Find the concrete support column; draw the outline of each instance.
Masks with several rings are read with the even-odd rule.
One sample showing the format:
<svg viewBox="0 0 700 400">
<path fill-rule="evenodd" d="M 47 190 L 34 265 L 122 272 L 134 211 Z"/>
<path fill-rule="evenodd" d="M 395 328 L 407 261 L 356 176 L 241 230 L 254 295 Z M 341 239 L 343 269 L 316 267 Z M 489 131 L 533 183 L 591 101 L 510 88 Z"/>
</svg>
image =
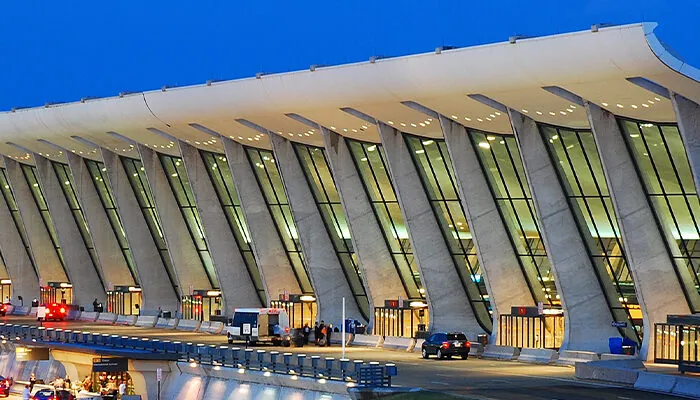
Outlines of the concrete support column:
<svg viewBox="0 0 700 400">
<path fill-rule="evenodd" d="M 230 226 L 218 198 L 207 171 L 207 167 L 197 149 L 179 140 L 179 146 L 202 224 L 211 256 L 218 278 L 224 301 L 225 315 L 232 315 L 235 307 L 261 307 L 258 295 Z"/>
<path fill-rule="evenodd" d="M 40 279 L 45 286 L 51 281 L 60 282 L 67 282 L 68 278 L 61 263 L 31 192 L 22 170 L 20 163 L 3 155 L 6 168 L 7 177 L 16 201 L 30 246 L 38 271 Z"/>
<path fill-rule="evenodd" d="M 164 238 L 171 256 L 177 281 L 182 294 L 188 294 L 190 285 L 194 290 L 203 289 L 211 289 L 211 285 L 198 254 L 164 171 L 158 153 L 143 145 L 137 144 L 138 150 L 141 157 L 147 179 L 163 231 Z"/>
<path fill-rule="evenodd" d="M 334 248 L 301 166 L 290 141 L 275 134 L 269 134 L 278 168 L 283 181 L 292 213 L 298 232 L 301 246 L 309 276 L 316 295 L 318 310 L 318 318 L 337 325 L 342 322 L 342 297 L 346 298 L 346 315 L 350 318 L 362 319 L 361 314 Z"/>
<path fill-rule="evenodd" d="M 690 309 L 667 249 L 664 244 L 665 238 L 657 227 L 653 211 L 640 181 L 631 155 L 628 150 L 623 135 L 614 115 L 592 103 L 586 103 L 587 112 L 602 164 L 624 244 L 630 271 L 634 279 L 636 292 L 643 314 L 644 338 L 640 352 L 643 358 L 653 359 L 654 333 L 654 323 L 665 322 L 667 314 L 688 314 Z M 694 287 L 685 289 L 697 296 L 697 292 Z M 693 282 L 689 276 L 686 282 Z M 684 267 L 683 271 L 687 274 L 688 270 Z"/>
<path fill-rule="evenodd" d="M 262 192 L 247 157 L 245 148 L 240 144 L 227 138 L 222 137 L 228 165 L 235 185 L 248 227 L 251 239 L 251 246 L 260 270 L 269 300 L 277 300 L 279 295 L 286 290 L 290 293 L 300 293 L 301 289 L 280 238 Z"/>
<path fill-rule="evenodd" d="M 401 132 L 386 124 L 378 122 L 379 131 L 402 214 L 407 225 L 413 250 L 416 257 L 430 312 L 430 331 L 464 331 L 468 337 L 475 337 L 483 331 L 476 319 L 446 243 L 412 158 L 408 147 Z"/>
<path fill-rule="evenodd" d="M 367 195 L 348 146 L 342 136 L 321 126 L 326 152 L 340 198 L 350 230 L 355 252 L 357 255 L 372 307 L 383 307 L 385 300 L 396 299 L 400 296 L 407 298 L 405 289 L 394 264 L 392 255 L 387 246 L 370 201 Z"/>
<path fill-rule="evenodd" d="M 52 218 L 60 246 L 62 250 L 68 277 L 73 286 L 73 304 L 79 305 L 89 309 L 95 298 L 99 302 L 106 303 L 106 295 L 103 278 L 99 274 L 99 265 L 94 265 L 83 240 L 72 211 L 61 187 L 64 183 L 60 182 L 54 170 L 51 160 L 37 154 L 33 154 L 41 187 Z"/>
<path fill-rule="evenodd" d="M 692 172 L 697 193 L 700 193 L 700 105 L 676 93 L 671 93 L 671 97 L 679 129 L 687 155 L 690 166 Z"/>
<path fill-rule="evenodd" d="M 135 282 L 127 264 L 116 236 L 111 225 L 91 177 L 91 175 L 83 158 L 71 152 L 66 152 L 69 166 L 72 175 L 75 192 L 84 214 L 93 242 L 94 247 L 100 262 L 101 274 L 108 289 L 110 284 L 115 285 L 135 285 Z"/>
<path fill-rule="evenodd" d="M 167 277 L 167 272 L 151 234 L 146 221 L 120 159 L 118 155 L 102 147 L 101 152 L 106 169 L 107 183 L 111 188 L 137 271 L 142 292 L 142 310 L 157 310 L 159 307 L 164 310 L 178 310 L 178 293 Z"/>
<path fill-rule="evenodd" d="M 12 296 L 13 304 L 19 304 L 17 301 L 17 296 L 22 296 L 25 301 L 31 301 L 32 298 L 38 298 L 40 293 L 38 276 L 33 264 L 16 226 L 10 210 L 6 202 L 0 198 L 0 226 L 4 227 L 0 231 L 0 250 L 4 259 L 8 276 L 12 282 Z"/>
<path fill-rule="evenodd" d="M 466 128 L 444 116 L 438 115 L 455 174 L 461 200 L 477 251 L 478 257 L 485 275 L 487 290 L 490 296 L 493 311 L 494 340 L 498 324 L 499 314 L 510 314 L 511 306 L 533 306 L 534 302 L 531 292 L 515 253 L 506 227 L 501 219 L 498 207 L 479 163 L 479 159 Z"/>
<path fill-rule="evenodd" d="M 510 118 L 520 151 L 523 164 L 538 217 L 540 229 L 565 314 L 565 333 L 561 349 L 608 352 L 608 337 L 619 336 L 619 332 L 611 326 L 613 317 L 581 235 L 564 191 L 558 180 L 556 168 L 552 163 L 535 121 L 514 110 L 509 109 Z"/>
</svg>

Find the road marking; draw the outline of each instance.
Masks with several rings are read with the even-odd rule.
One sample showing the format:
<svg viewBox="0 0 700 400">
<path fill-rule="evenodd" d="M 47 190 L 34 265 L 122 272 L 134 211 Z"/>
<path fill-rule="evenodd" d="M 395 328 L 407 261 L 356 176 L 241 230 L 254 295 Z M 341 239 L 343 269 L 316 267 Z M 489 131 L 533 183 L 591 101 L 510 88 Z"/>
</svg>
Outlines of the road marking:
<svg viewBox="0 0 700 400">
<path fill-rule="evenodd" d="M 625 400 L 633 400 L 632 398 L 623 396 L 618 396 L 618 399 Z"/>
<path fill-rule="evenodd" d="M 508 380 L 502 379 L 492 379 L 491 382 L 498 383 L 500 383 L 511 384 L 512 382 Z"/>
<path fill-rule="evenodd" d="M 449 383 L 436 381 L 431 381 L 430 383 L 439 385 L 443 385 L 447 386 L 451 385 Z"/>
</svg>

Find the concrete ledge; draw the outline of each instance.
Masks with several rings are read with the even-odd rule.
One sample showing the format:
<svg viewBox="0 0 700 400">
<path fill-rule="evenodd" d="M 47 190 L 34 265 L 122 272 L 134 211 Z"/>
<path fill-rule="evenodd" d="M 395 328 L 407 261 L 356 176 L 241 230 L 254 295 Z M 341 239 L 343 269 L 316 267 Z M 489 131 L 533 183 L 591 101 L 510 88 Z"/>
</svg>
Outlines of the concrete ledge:
<svg viewBox="0 0 700 400">
<path fill-rule="evenodd" d="M 601 355 L 601 361 L 623 360 L 633 360 L 637 359 L 637 356 L 630 355 L 614 354 L 605 353 Z"/>
<path fill-rule="evenodd" d="M 407 351 L 412 352 L 421 352 L 421 349 L 423 342 L 426 340 L 422 339 L 415 339 L 412 348 L 407 349 Z"/>
<path fill-rule="evenodd" d="M 176 318 L 158 318 L 155 325 L 156 328 L 167 329 L 174 329 L 177 325 L 179 320 Z"/>
<path fill-rule="evenodd" d="M 207 332 L 211 325 L 211 322 L 209 321 L 201 321 L 199 325 L 196 329 L 197 332 L 203 333 L 207 333 Z"/>
<path fill-rule="evenodd" d="M 9 313 L 13 315 L 28 315 L 30 311 L 31 307 L 29 306 L 13 306 L 13 309 Z"/>
<path fill-rule="evenodd" d="M 698 398 L 700 398 L 700 378 L 695 378 L 683 377 L 677 376 L 675 385 L 672 390 L 672 393 L 675 394 Z"/>
<path fill-rule="evenodd" d="M 140 327 L 152 328 L 157 325 L 156 324 L 158 320 L 158 316 L 138 316 L 137 320 L 136 318 L 135 326 Z"/>
<path fill-rule="evenodd" d="M 518 356 L 517 361 L 521 362 L 537 364 L 547 364 L 554 363 L 558 358 L 559 354 L 555 350 L 549 349 L 527 348 L 523 348 Z"/>
<path fill-rule="evenodd" d="M 352 345 L 354 346 L 377 347 L 382 347 L 384 339 L 380 336 L 355 334 L 353 338 Z"/>
<path fill-rule="evenodd" d="M 85 321 L 94 322 L 98 319 L 99 313 L 95 312 L 91 312 L 83 311 L 78 318 L 78 320 Z"/>
<path fill-rule="evenodd" d="M 644 366 L 641 360 L 622 360 L 618 361 L 593 361 L 585 363 L 575 363 L 575 377 L 581 379 L 595 380 L 633 385 L 636 381 L 640 372 L 644 372 Z"/>
<path fill-rule="evenodd" d="M 131 315 L 118 315 L 115 324 L 117 325 L 121 325 L 134 326 L 137 320 L 137 316 Z"/>
<path fill-rule="evenodd" d="M 383 348 L 392 349 L 397 349 L 406 350 L 410 348 L 414 343 L 414 339 L 409 338 L 397 337 L 385 336 L 382 345 Z"/>
<path fill-rule="evenodd" d="M 583 351 L 561 350 L 557 359 L 556 364 L 561 365 L 567 365 L 574 366 L 578 362 L 585 362 L 596 361 L 600 360 L 598 354 L 594 352 Z"/>
<path fill-rule="evenodd" d="M 483 344 L 479 343 L 471 342 L 470 356 L 471 356 L 481 357 L 484 353 L 485 347 Z"/>
<path fill-rule="evenodd" d="M 223 330 L 224 326 L 223 322 L 217 321 L 212 321 L 214 322 L 210 322 L 210 326 L 208 330 L 207 329 L 207 333 L 214 334 L 221 334 Z"/>
<path fill-rule="evenodd" d="M 107 313 L 103 312 L 99 314 L 97 318 L 97 322 L 103 323 L 114 324 L 117 318 L 117 314 L 113 313 Z"/>
<path fill-rule="evenodd" d="M 200 328 L 201 322 L 197 320 L 189 320 L 183 319 L 178 321 L 178 323 L 175 329 L 185 331 L 196 331 Z"/>
<path fill-rule="evenodd" d="M 484 358 L 489 359 L 509 360 L 513 360 L 517 359 L 520 354 L 520 349 L 515 347 L 509 346 L 501 346 L 489 344 L 486 345 L 482 354 L 480 355 Z"/>
<path fill-rule="evenodd" d="M 651 373 L 641 371 L 643 372 L 639 372 L 638 377 L 634 384 L 635 389 L 669 393 L 671 392 L 676 384 L 676 376 L 671 375 Z M 696 394 L 700 394 L 699 390 Z"/>
</svg>

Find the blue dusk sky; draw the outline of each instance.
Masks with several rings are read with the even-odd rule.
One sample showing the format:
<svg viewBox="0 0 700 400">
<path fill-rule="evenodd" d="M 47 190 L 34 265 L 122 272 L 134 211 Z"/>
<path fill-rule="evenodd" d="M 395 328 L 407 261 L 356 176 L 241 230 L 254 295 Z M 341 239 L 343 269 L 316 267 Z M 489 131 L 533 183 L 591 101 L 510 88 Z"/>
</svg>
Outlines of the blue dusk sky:
<svg viewBox="0 0 700 400">
<path fill-rule="evenodd" d="M 217 0 L 182 1 L 146 0 L 80 1 L 7 0 L 0 9 L 0 110 L 76 100 L 89 96 L 105 97 L 127 92 L 202 83 L 210 79 L 232 79 L 251 76 L 258 72 L 282 72 L 308 68 L 312 64 L 338 64 L 366 60 L 373 55 L 393 56 L 432 51 L 440 45 L 466 46 L 505 41 L 514 34 L 540 36 L 588 29 L 595 23 L 658 22 L 657 35 L 693 66 L 700 67 L 700 0 L 585 0 L 569 1 L 535 0 L 463 1 L 455 0 L 367 0 L 303 1 L 259 0 L 255 1 Z"/>
</svg>

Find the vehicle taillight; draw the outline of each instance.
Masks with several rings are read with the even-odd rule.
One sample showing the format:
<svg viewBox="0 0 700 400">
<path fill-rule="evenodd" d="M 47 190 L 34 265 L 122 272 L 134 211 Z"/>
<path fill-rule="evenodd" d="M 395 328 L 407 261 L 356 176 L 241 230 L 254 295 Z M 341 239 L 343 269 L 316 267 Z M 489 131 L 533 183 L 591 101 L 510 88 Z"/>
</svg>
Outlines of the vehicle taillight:
<svg viewBox="0 0 700 400">
<path fill-rule="evenodd" d="M 63 313 L 65 313 L 65 308 L 60 308 L 60 312 Z"/>
<path fill-rule="evenodd" d="M 471 343 L 468 341 L 465 342 L 465 347 L 471 347 Z"/>
<path fill-rule="evenodd" d="M 449 342 L 443 342 L 441 346 L 443 348 L 449 348 L 451 345 L 451 343 Z"/>
<path fill-rule="evenodd" d="M 286 333 L 289 333 L 290 332 L 290 328 L 288 327 L 286 327 L 285 330 Z"/>
</svg>

